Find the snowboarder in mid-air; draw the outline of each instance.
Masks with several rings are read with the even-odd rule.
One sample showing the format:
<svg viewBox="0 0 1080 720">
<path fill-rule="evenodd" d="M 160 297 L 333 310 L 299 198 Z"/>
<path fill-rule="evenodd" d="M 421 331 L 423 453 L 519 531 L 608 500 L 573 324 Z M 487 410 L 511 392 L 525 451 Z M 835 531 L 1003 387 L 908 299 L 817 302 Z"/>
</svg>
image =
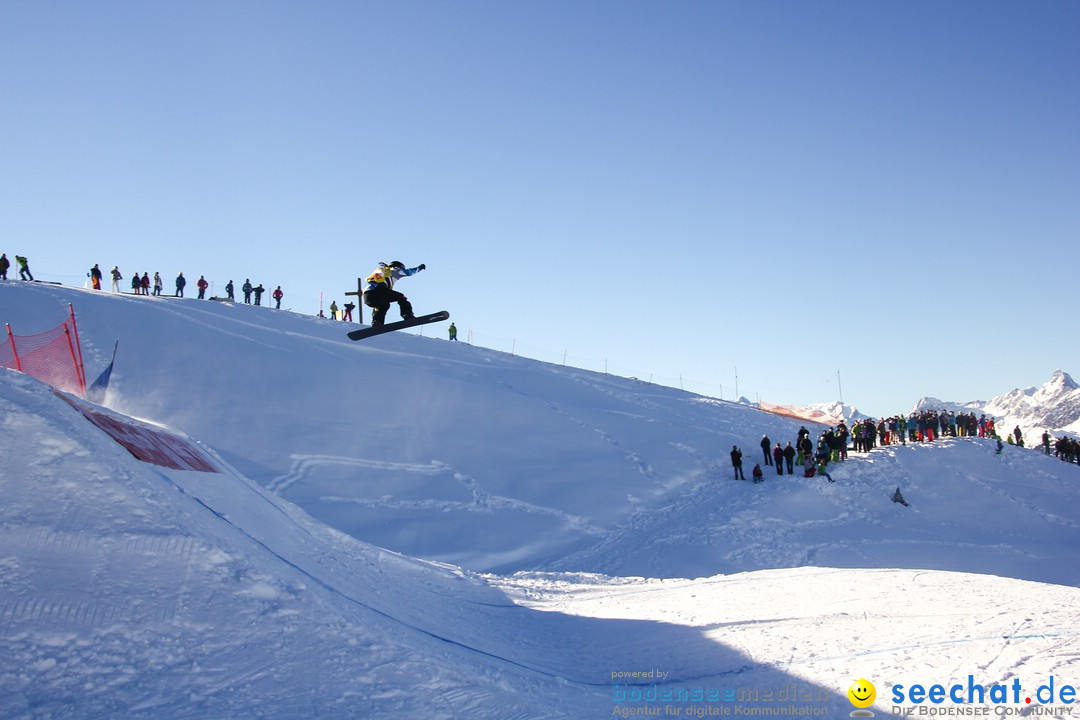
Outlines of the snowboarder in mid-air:
<svg viewBox="0 0 1080 720">
<path fill-rule="evenodd" d="M 414 268 L 407 268 L 399 261 L 394 261 L 388 264 L 380 262 L 378 268 L 367 277 L 367 287 L 363 294 L 363 302 L 373 309 L 371 327 L 381 327 L 384 323 L 386 314 L 391 304 L 398 303 L 402 319 L 409 320 L 414 318 L 413 308 L 405 295 L 393 289 L 395 282 L 401 278 L 411 276 L 427 268 L 425 264 L 421 264 Z"/>
</svg>

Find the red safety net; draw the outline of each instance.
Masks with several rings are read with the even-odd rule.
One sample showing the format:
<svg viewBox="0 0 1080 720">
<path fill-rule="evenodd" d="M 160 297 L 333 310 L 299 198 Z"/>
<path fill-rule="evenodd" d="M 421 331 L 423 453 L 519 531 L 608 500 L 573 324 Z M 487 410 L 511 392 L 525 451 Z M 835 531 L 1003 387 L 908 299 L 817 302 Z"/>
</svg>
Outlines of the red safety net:
<svg viewBox="0 0 1080 720">
<path fill-rule="evenodd" d="M 780 405 L 763 402 L 759 402 L 759 406 L 761 410 L 783 416 L 792 418 L 830 426 L 839 424 L 843 418 L 835 418 L 820 411 L 797 407 L 789 405 Z"/>
<path fill-rule="evenodd" d="M 60 390 L 85 396 L 86 383 L 73 309 L 69 304 L 70 316 L 62 324 L 48 331 L 32 335 L 15 335 L 8 323 L 6 340 L 0 348 L 0 365 L 26 373 Z"/>
</svg>

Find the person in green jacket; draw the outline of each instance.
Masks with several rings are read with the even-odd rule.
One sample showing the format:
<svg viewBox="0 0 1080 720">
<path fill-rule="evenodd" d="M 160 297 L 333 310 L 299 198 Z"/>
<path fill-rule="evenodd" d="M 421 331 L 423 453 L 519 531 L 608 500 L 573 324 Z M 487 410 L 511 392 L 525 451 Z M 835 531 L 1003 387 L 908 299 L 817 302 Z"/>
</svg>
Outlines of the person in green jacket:
<svg viewBox="0 0 1080 720">
<path fill-rule="evenodd" d="M 21 279 L 32 281 L 35 280 L 29 270 L 27 258 L 23 256 L 16 256 L 16 261 L 18 265 Z"/>
</svg>

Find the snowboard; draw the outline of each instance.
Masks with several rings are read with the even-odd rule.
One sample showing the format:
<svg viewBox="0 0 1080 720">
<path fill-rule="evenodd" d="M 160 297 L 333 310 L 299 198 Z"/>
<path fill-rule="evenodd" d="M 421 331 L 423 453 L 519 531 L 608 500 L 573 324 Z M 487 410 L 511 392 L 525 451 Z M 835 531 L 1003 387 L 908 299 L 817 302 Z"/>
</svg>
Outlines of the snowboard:
<svg viewBox="0 0 1080 720">
<path fill-rule="evenodd" d="M 385 324 L 381 326 L 363 328 L 349 332 L 348 337 L 352 340 L 359 340 L 385 333 L 449 319 L 449 314 L 446 310 L 433 313 L 415 317 L 410 320 L 403 320 Z"/>
</svg>

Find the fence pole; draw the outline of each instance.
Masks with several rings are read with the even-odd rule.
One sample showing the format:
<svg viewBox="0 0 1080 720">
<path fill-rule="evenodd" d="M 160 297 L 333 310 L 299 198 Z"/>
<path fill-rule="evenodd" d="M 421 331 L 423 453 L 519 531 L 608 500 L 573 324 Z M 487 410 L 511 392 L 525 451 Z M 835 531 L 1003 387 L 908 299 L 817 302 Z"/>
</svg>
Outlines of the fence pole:
<svg viewBox="0 0 1080 720">
<path fill-rule="evenodd" d="M 64 324 L 64 334 L 68 341 L 69 350 L 72 357 L 73 363 L 76 367 L 76 378 L 79 389 L 80 395 L 85 398 L 85 382 L 82 377 L 78 364 L 78 360 L 72 338 L 72 331 Z"/>
<path fill-rule="evenodd" d="M 71 322 L 75 337 L 75 347 L 78 353 L 76 360 L 76 369 L 78 380 L 85 397 L 85 389 L 86 385 L 84 364 L 81 349 L 81 343 L 79 340 L 73 306 L 70 302 L 69 304 L 69 310 Z"/>
<path fill-rule="evenodd" d="M 15 362 L 15 369 L 20 372 L 22 372 L 21 364 L 18 355 L 12 331 L 10 327 L 10 324 L 6 323 L 7 332 Z"/>
</svg>

